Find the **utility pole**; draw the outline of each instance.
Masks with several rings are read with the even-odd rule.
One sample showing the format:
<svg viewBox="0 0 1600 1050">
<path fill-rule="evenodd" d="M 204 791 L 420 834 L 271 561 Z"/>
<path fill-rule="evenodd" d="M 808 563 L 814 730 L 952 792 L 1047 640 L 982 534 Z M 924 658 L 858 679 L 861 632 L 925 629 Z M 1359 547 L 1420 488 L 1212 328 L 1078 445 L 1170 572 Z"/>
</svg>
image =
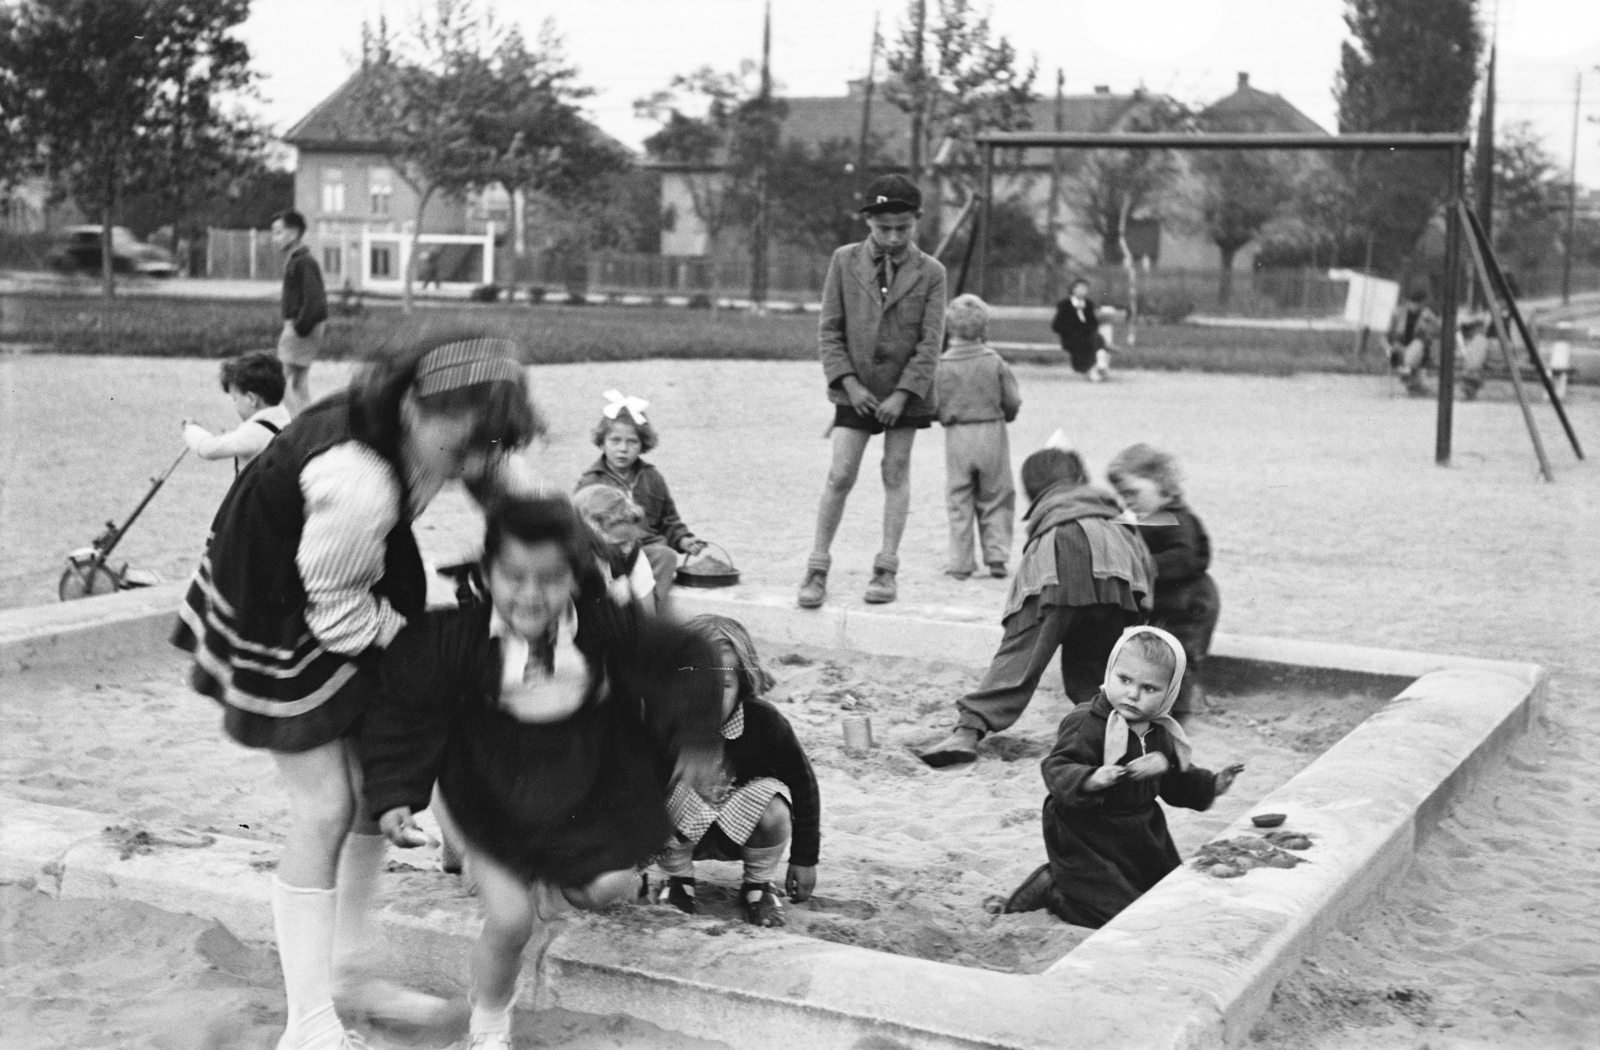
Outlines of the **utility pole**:
<svg viewBox="0 0 1600 1050">
<path fill-rule="evenodd" d="M 1061 164 L 1061 150 L 1053 147 L 1052 151 L 1049 196 L 1047 215 L 1047 232 L 1049 240 L 1049 254 L 1047 258 L 1047 269 L 1051 299 L 1060 295 L 1059 284 L 1060 279 L 1059 270 L 1060 251 L 1059 240 L 1059 201 L 1062 177 Z M 1058 133 L 1064 132 L 1064 70 L 1058 66 L 1056 82 L 1054 113 L 1054 130 Z"/>
<path fill-rule="evenodd" d="M 767 0 L 765 7 L 759 92 L 757 109 L 759 148 L 762 152 L 756 173 L 757 191 L 756 214 L 751 233 L 751 279 L 750 294 L 754 309 L 761 313 L 768 294 L 768 197 L 769 169 L 772 148 L 776 145 L 772 117 L 772 87 L 770 63 L 771 23 L 771 0 Z"/>
<path fill-rule="evenodd" d="M 1576 208 L 1577 186 L 1576 176 L 1580 120 L 1582 79 L 1581 71 L 1575 74 L 1572 139 L 1569 173 L 1567 229 L 1563 256 L 1562 301 L 1564 305 L 1570 303 L 1572 261 L 1576 243 Z"/>
<path fill-rule="evenodd" d="M 924 131 L 927 87 L 925 64 L 926 0 L 913 0 L 913 61 L 909 87 L 913 95 L 913 106 L 910 115 L 910 144 L 909 163 L 911 180 L 920 186 L 923 177 L 924 155 Z"/>
<path fill-rule="evenodd" d="M 879 14 L 875 12 L 869 56 L 869 63 L 865 85 L 855 176 L 854 196 L 859 207 L 864 189 L 868 159 L 869 141 L 871 130 L 871 114 L 874 96 L 876 59 L 880 45 L 879 26 Z"/>
<path fill-rule="evenodd" d="M 1492 238 L 1493 228 L 1494 161 L 1497 48 L 1492 45 L 1487 70 L 1485 94 L 1480 116 L 1475 162 L 1474 185 L 1478 218 L 1487 236 Z"/>
</svg>

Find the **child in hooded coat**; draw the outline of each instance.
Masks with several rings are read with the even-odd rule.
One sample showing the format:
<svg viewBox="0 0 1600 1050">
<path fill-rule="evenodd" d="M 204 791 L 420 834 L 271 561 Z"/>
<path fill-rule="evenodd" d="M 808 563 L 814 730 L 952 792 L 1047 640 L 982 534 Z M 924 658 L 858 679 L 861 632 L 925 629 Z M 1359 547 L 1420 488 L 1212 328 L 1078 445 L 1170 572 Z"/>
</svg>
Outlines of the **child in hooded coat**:
<svg viewBox="0 0 1600 1050">
<path fill-rule="evenodd" d="M 1091 703 L 1076 706 L 1061 722 L 1055 747 L 1041 765 L 1048 792 L 1041 818 L 1048 862 L 1033 873 L 1006 903 L 1007 913 L 1047 908 L 1066 923 L 1091 928 L 1102 926 L 1180 865 L 1180 858 L 1158 801 L 1203 811 L 1228 790 L 1243 765 L 1231 765 L 1217 773 L 1191 764 L 1190 742 L 1170 712 L 1183 681 L 1185 658 L 1181 642 L 1158 628 L 1139 626 L 1125 632 L 1111 653 L 1103 687 Z"/>
</svg>

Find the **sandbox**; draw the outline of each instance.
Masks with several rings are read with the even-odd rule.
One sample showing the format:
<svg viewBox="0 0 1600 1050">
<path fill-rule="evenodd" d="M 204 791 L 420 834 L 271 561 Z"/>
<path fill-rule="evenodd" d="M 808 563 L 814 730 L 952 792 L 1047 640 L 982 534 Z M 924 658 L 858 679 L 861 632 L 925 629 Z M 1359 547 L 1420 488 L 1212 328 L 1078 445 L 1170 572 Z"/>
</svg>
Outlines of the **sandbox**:
<svg viewBox="0 0 1600 1050">
<path fill-rule="evenodd" d="M 789 931 L 750 931 L 710 892 L 712 916 L 690 919 L 662 909 L 631 908 L 571 923 L 544 954 L 540 1003 L 594 1012 L 621 1011 L 678 1030 L 752 1047 L 793 1045 L 799 1031 L 811 1046 L 1207 1046 L 1242 1037 L 1276 982 L 1323 933 L 1366 902 L 1407 864 L 1418 839 L 1491 756 L 1524 728 L 1542 681 L 1538 667 L 1261 639 L 1218 638 L 1212 675 L 1227 712 L 1203 719 L 1196 732 L 1197 760 L 1220 766 L 1257 738 L 1290 737 L 1290 746 L 1250 751 L 1251 775 L 1209 814 L 1175 813 L 1174 832 L 1186 856 L 1212 837 L 1244 834 L 1247 813 L 1274 810 L 1314 838 L 1303 865 L 1220 881 L 1185 867 L 1092 937 L 1042 916 L 991 916 L 982 906 L 1040 862 L 1037 763 L 1065 700 L 1045 692 L 1015 732 L 989 741 L 984 761 L 966 772 L 920 770 L 908 747 L 924 741 L 993 650 L 999 630 L 948 610 L 903 609 L 891 617 L 846 606 L 801 614 L 780 597 L 684 595 L 687 611 L 723 611 L 749 624 L 781 675 L 777 699 L 813 752 L 825 792 L 824 859 L 816 904 L 790 909 Z M 90 759 L 69 765 L 35 753 L 0 773 L 0 795 L 26 791 L 0 825 L 0 876 L 65 896 L 120 896 L 223 920 L 239 937 L 267 940 L 266 875 L 277 847 L 246 824 L 271 824 L 277 791 L 243 751 L 231 798 L 158 801 L 132 776 L 109 784 L 86 768 L 107 745 L 82 739 L 66 743 Z M 176 595 L 170 589 L 0 615 L 0 689 L 59 705 L 72 689 L 126 688 L 88 670 L 161 645 Z M 388 913 L 396 966 L 439 988 L 459 989 L 464 943 L 477 926 L 471 899 L 440 885 L 425 858 L 400 856 Z M 843 754 L 835 724 L 844 704 L 872 715 L 881 745 L 863 758 Z M 1300 723 L 1272 710 L 1271 696 L 1289 692 L 1320 697 L 1327 709 Z M 180 763 L 187 747 L 220 752 L 213 724 L 198 740 L 154 739 Z M 940 820 L 971 833 L 963 848 L 929 853 Z M 171 824 L 200 825 L 214 841 L 202 847 L 158 832 Z M 155 843 L 105 836 L 104 827 L 150 826 Z M 130 688 L 176 691 L 158 668 Z M 729 883 L 738 871 L 710 868 L 701 877 Z M 907 892 L 906 868 L 928 876 Z M 1347 725 L 1355 730 L 1308 764 Z M 165 696 L 130 697 L 159 707 Z"/>
</svg>

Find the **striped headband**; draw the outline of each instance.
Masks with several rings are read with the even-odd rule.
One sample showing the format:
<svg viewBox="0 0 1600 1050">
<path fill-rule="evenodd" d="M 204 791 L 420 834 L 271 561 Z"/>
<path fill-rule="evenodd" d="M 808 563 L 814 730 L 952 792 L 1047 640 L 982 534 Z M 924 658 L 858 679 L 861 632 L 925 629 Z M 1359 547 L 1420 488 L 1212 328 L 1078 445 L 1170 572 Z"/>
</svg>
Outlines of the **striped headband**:
<svg viewBox="0 0 1600 1050">
<path fill-rule="evenodd" d="M 447 391 L 493 382 L 516 382 L 523 374 L 523 367 L 515 360 L 517 345 L 509 340 L 497 338 L 475 338 L 442 345 L 428 352 L 418 366 L 414 387 L 417 396 L 425 398 Z"/>
</svg>

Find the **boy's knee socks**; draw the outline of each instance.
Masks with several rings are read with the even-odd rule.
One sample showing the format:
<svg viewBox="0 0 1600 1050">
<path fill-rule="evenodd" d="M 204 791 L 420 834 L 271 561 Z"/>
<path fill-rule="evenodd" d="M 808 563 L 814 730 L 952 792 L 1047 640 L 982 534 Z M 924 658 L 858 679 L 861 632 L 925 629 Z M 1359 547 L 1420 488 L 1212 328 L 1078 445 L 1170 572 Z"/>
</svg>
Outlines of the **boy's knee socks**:
<svg viewBox="0 0 1600 1050">
<path fill-rule="evenodd" d="M 831 553 L 812 553 L 807 560 L 807 571 L 815 571 L 826 573 L 831 569 Z"/>
<path fill-rule="evenodd" d="M 891 573 L 898 573 L 899 557 L 894 554 L 880 553 L 874 557 L 873 567 L 874 571 L 885 571 Z"/>
<path fill-rule="evenodd" d="M 760 847 L 747 845 L 740 848 L 744 864 L 744 882 L 749 883 L 779 883 L 783 857 L 789 845 L 786 841 L 773 846 Z"/>
</svg>

